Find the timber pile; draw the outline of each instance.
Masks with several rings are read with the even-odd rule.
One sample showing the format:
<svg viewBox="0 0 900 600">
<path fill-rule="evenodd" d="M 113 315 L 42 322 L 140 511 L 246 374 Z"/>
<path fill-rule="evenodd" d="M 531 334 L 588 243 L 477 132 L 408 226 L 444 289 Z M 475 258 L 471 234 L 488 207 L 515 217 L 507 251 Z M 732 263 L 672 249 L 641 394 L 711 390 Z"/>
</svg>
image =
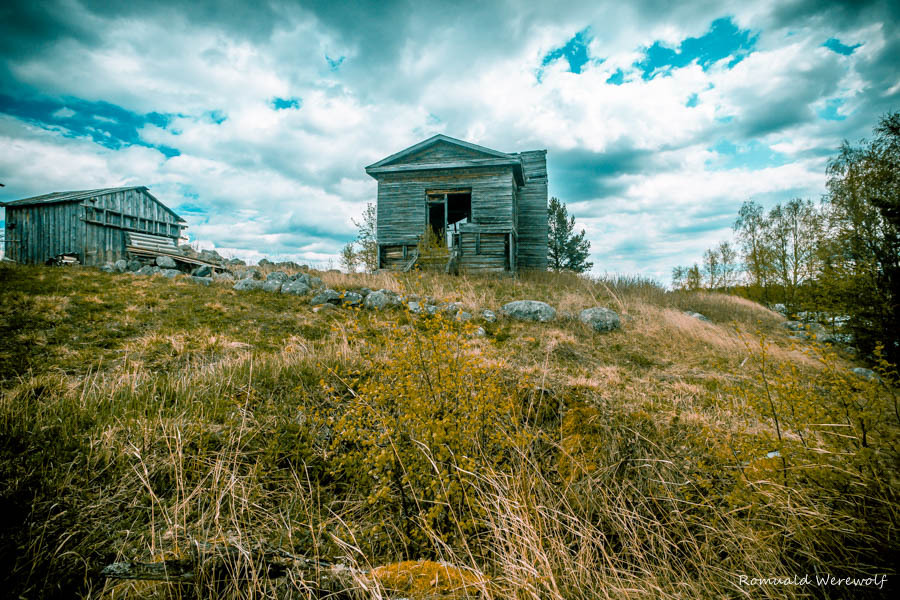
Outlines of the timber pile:
<svg viewBox="0 0 900 600">
<path fill-rule="evenodd" d="M 228 541 L 212 543 L 192 540 L 188 551 L 177 557 L 155 562 L 141 562 L 133 561 L 112 563 L 102 569 L 101 575 L 114 580 L 130 580 L 153 581 L 175 584 L 188 584 L 208 589 L 222 589 L 226 586 L 249 586 L 253 583 L 287 577 L 286 584 L 306 592 L 311 592 L 333 598 L 345 597 L 358 587 L 357 580 L 365 575 L 362 571 L 337 563 L 333 564 L 304 558 L 264 543 L 250 548 Z"/>
<path fill-rule="evenodd" d="M 148 234 L 128 232 L 126 250 L 131 254 L 138 257 L 148 257 L 153 258 L 164 256 L 171 258 L 175 261 L 191 265 L 207 266 L 213 269 L 224 270 L 223 266 L 215 263 L 184 255 L 177 247 L 172 238 Z"/>
</svg>

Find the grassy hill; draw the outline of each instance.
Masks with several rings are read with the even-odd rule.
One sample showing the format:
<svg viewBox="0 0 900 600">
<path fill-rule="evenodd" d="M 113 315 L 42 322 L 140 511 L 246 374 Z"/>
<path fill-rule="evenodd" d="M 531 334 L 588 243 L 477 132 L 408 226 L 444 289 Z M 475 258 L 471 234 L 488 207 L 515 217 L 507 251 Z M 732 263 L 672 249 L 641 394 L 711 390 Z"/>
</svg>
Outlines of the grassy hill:
<svg viewBox="0 0 900 600">
<path fill-rule="evenodd" d="M 740 298 L 706 294 L 672 294 L 642 280 L 589 280 L 572 275 L 534 274 L 517 279 L 429 274 L 319 275 L 335 290 L 365 287 L 462 303 L 475 319 L 415 315 L 402 308 L 313 310 L 305 298 L 162 278 L 103 273 L 93 269 L 1 266 L 0 276 L 0 484 L 2 587 L 13 597 L 320 597 L 328 589 L 341 598 L 558 598 L 881 597 L 895 588 L 898 541 L 898 400 L 889 369 L 880 381 L 858 377 L 845 357 L 817 343 L 790 339 L 779 315 Z M 115 561 L 188 561 L 211 546 L 226 548 L 216 573 L 181 584 L 106 579 L 99 570 Z M 485 322 L 478 313 L 517 299 L 545 300 L 561 312 L 551 323 Z M 888 576 L 885 586 L 755 584 L 749 579 L 798 575 Z M 612 308 L 624 318 L 621 330 L 599 334 L 571 316 L 594 305 Z M 280 552 L 288 574 L 279 577 L 258 560 L 260 547 Z M 688 316 L 686 310 L 701 312 L 710 323 Z M 285 554 L 314 561 L 303 566 Z"/>
</svg>

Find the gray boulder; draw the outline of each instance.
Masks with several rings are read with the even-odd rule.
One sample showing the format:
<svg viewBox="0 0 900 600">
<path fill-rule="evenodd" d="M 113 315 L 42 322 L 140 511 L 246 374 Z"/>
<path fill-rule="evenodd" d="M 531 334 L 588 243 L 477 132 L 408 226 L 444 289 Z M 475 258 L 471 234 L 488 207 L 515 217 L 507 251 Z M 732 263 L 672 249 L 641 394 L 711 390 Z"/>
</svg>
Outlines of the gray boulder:
<svg viewBox="0 0 900 600">
<path fill-rule="evenodd" d="M 360 306 L 363 302 L 363 296 L 356 292 L 351 292 L 347 291 L 349 292 L 344 292 L 341 296 L 341 304 L 348 306 Z"/>
<path fill-rule="evenodd" d="M 182 273 L 178 269 L 160 269 L 160 274 L 167 278 L 173 279 Z"/>
<path fill-rule="evenodd" d="M 267 292 L 276 293 L 280 292 L 282 288 L 282 282 L 276 279 L 269 279 L 262 283 L 262 289 Z"/>
<path fill-rule="evenodd" d="M 556 315 L 556 310 L 552 307 L 544 302 L 531 300 L 520 300 L 508 303 L 503 306 L 501 311 L 508 316 L 513 319 L 525 321 L 548 322 L 554 319 Z"/>
<path fill-rule="evenodd" d="M 398 295 L 388 290 L 382 289 L 369 293 L 365 298 L 364 307 L 368 309 L 379 310 L 389 307 L 398 306 L 400 303 L 400 299 Z"/>
<path fill-rule="evenodd" d="M 712 322 L 707 317 L 700 313 L 692 311 L 684 311 L 686 315 L 705 322 Z"/>
<path fill-rule="evenodd" d="M 177 265 L 174 260 L 170 257 L 166 256 L 158 256 L 156 259 L 156 265 L 163 269 L 175 269 Z"/>
<path fill-rule="evenodd" d="M 429 315 L 435 315 L 440 311 L 440 307 L 434 304 L 424 304 L 424 312 Z"/>
<path fill-rule="evenodd" d="M 213 250 L 202 250 L 199 254 L 199 259 L 208 262 L 216 264 L 222 264 L 225 262 L 223 257 Z"/>
<path fill-rule="evenodd" d="M 478 337 L 484 337 L 486 334 L 486 330 L 482 327 L 478 327 L 476 330 L 474 335 Z"/>
<path fill-rule="evenodd" d="M 121 259 L 114 262 L 114 267 L 116 271 L 122 273 L 126 271 L 128 263 L 125 259 Z"/>
<path fill-rule="evenodd" d="M 160 272 L 160 268 L 158 266 L 146 265 L 134 273 L 137 275 L 144 275 L 148 276 L 153 275 Z"/>
<path fill-rule="evenodd" d="M 233 266 L 246 266 L 246 263 L 242 260 L 237 258 L 233 258 L 226 261 L 227 266 L 228 265 Z"/>
<path fill-rule="evenodd" d="M 318 277 L 314 276 L 309 276 L 309 280 L 308 283 L 311 287 L 315 289 L 324 287 L 324 283 L 322 279 Z"/>
<path fill-rule="evenodd" d="M 472 314 L 466 311 L 460 310 L 455 314 L 454 319 L 460 322 L 464 322 L 468 321 L 472 319 Z"/>
<path fill-rule="evenodd" d="M 213 272 L 211 275 L 212 279 L 216 281 L 234 281 L 234 276 L 230 272 L 224 271 L 226 272 Z"/>
<path fill-rule="evenodd" d="M 342 297 L 341 294 L 336 291 L 329 288 L 320 291 L 311 298 L 310 304 L 314 305 L 329 304 L 333 304 L 337 305 L 341 304 Z"/>
<path fill-rule="evenodd" d="M 207 265 L 201 265 L 192 271 L 192 275 L 199 277 L 210 277 L 212 273 L 212 268 Z"/>
<path fill-rule="evenodd" d="M 206 286 L 209 286 L 213 280 L 211 277 L 205 277 L 193 275 L 189 278 L 195 283 Z"/>
<path fill-rule="evenodd" d="M 880 383 L 881 379 L 873 370 L 861 367 L 857 367 L 852 369 L 853 373 L 862 378 L 871 381 L 876 381 Z"/>
<path fill-rule="evenodd" d="M 117 272 L 116 269 L 115 265 L 112 263 L 107 263 L 100 267 L 101 271 L 109 273 L 113 273 Z"/>
<path fill-rule="evenodd" d="M 601 307 L 595 307 L 582 310 L 579 314 L 579 320 L 592 327 L 595 331 L 602 332 L 612 331 L 618 329 L 621 325 L 621 321 L 617 313 L 607 308 Z"/>
<path fill-rule="evenodd" d="M 785 305 L 781 303 L 777 303 L 777 304 L 772 305 L 772 310 L 779 313 L 783 315 L 787 315 L 787 309 Z"/>
<path fill-rule="evenodd" d="M 309 293 L 311 289 L 308 284 L 301 280 L 291 280 L 283 283 L 281 287 L 281 293 L 285 294 L 302 295 Z"/>
<path fill-rule="evenodd" d="M 287 274 L 282 271 L 275 271 L 268 274 L 265 281 L 278 281 L 279 283 L 283 283 L 291 278 Z"/>
<path fill-rule="evenodd" d="M 496 314 L 490 310 L 486 309 L 481 311 L 481 317 L 485 322 L 491 323 L 496 322 L 497 318 Z"/>
<path fill-rule="evenodd" d="M 413 314 L 420 314 L 425 311 L 421 303 L 416 301 L 411 301 L 407 303 L 408 310 Z"/>
<path fill-rule="evenodd" d="M 248 277 L 240 280 L 235 283 L 233 287 L 234 290 L 241 291 L 257 290 L 262 288 L 263 282 Z"/>
<path fill-rule="evenodd" d="M 126 270 L 132 272 L 136 272 L 140 270 L 143 266 L 141 262 L 133 259 L 127 262 Z"/>
</svg>

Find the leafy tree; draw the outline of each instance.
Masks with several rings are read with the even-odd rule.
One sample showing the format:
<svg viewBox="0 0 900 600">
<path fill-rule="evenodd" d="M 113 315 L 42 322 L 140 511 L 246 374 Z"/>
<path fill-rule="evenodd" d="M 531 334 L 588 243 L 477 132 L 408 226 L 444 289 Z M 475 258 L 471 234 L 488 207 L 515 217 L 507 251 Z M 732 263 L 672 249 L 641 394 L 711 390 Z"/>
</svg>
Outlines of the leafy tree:
<svg viewBox="0 0 900 600">
<path fill-rule="evenodd" d="M 358 232 L 356 244 L 360 247 L 356 254 L 358 263 L 363 265 L 366 271 L 371 272 L 378 269 L 377 242 L 377 220 L 376 205 L 373 203 L 368 203 L 360 221 L 351 218 L 353 225 L 357 227 Z"/>
<path fill-rule="evenodd" d="M 339 257 L 341 266 L 349 273 L 354 272 L 360 258 L 354 247 L 354 243 L 348 242 L 341 250 Z"/>
<path fill-rule="evenodd" d="M 873 140 L 862 140 L 857 148 L 845 141 L 837 157 L 830 161 L 828 168 L 828 236 L 823 248 L 823 284 L 837 297 L 850 319 L 849 325 L 861 350 L 872 353 L 879 342 L 883 344 L 886 358 L 895 364 L 900 361 L 900 111 L 885 115 L 876 128 Z"/>
<path fill-rule="evenodd" d="M 708 249 L 704 252 L 703 259 L 703 272 L 706 277 L 706 287 L 711 290 L 716 288 L 719 284 L 721 273 L 720 257 L 717 249 Z"/>
<path fill-rule="evenodd" d="M 755 297 L 765 302 L 770 301 L 768 296 L 771 277 L 771 266 L 772 256 L 771 249 L 767 243 L 767 222 L 764 210 L 761 205 L 749 200 L 744 202 L 740 210 L 739 215 L 733 226 L 740 248 L 743 265 L 748 277 L 748 283 L 755 293 Z"/>
<path fill-rule="evenodd" d="M 771 254 L 771 265 L 773 277 L 782 289 L 783 301 L 790 310 L 797 310 L 797 294 L 801 287 L 811 281 L 818 274 L 818 245 L 822 235 L 822 223 L 821 214 L 809 200 L 804 201 L 798 198 L 790 201 L 783 205 L 776 205 L 769 213 L 766 224 L 766 244 Z"/>
<path fill-rule="evenodd" d="M 583 228 L 579 234 L 574 234 L 575 216 L 568 216 L 565 203 L 560 202 L 556 197 L 552 197 L 549 204 L 548 217 L 549 232 L 548 249 L 549 268 L 555 271 L 568 270 L 576 272 L 584 272 L 592 267 L 593 263 L 587 260 L 589 255 L 590 243 Z"/>
<path fill-rule="evenodd" d="M 737 253 L 732 244 L 727 240 L 721 242 L 717 248 L 720 264 L 720 281 L 723 288 L 728 291 L 735 282 L 736 275 L 738 270 L 737 259 Z"/>
</svg>

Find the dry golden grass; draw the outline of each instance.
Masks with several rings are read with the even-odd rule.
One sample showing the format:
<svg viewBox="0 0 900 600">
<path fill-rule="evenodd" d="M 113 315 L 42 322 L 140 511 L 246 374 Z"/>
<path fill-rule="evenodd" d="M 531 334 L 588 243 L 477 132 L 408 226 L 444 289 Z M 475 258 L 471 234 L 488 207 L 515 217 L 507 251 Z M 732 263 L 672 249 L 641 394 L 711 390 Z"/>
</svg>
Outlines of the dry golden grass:
<svg viewBox="0 0 900 600">
<path fill-rule="evenodd" d="M 97 570 L 112 560 L 155 560 L 183 550 L 191 540 L 224 540 L 246 550 L 261 541 L 316 560 L 344 563 L 361 573 L 344 597 L 575 599 L 586 598 L 850 597 L 855 590 L 739 586 L 738 575 L 896 572 L 888 557 L 897 549 L 898 429 L 895 388 L 847 376 L 848 363 L 809 344 L 795 346 L 769 310 L 725 295 L 672 295 L 636 278 L 592 280 L 570 274 L 527 274 L 517 279 L 425 273 L 361 275 L 321 274 L 329 286 L 394 290 L 494 310 L 513 299 L 536 298 L 573 313 L 590 306 L 607 306 L 630 315 L 620 331 L 600 335 L 573 318 L 546 324 L 439 321 L 437 330 L 401 309 L 375 312 L 341 309 L 316 314 L 301 298 L 234 292 L 225 283 L 203 288 L 186 282 L 103 274 L 87 269 L 4 269 L 0 271 L 0 357 L 0 472 L 8 516 L 16 523 L 3 543 L 4 556 L 15 556 L 2 583 L 10 593 L 26 597 L 317 597 L 295 578 L 267 579 L 262 566 L 246 560 L 224 589 L 105 581 Z M 482 432 L 470 414 L 487 410 L 492 425 Z M 683 310 L 701 311 L 711 324 L 686 316 Z"/>
</svg>

